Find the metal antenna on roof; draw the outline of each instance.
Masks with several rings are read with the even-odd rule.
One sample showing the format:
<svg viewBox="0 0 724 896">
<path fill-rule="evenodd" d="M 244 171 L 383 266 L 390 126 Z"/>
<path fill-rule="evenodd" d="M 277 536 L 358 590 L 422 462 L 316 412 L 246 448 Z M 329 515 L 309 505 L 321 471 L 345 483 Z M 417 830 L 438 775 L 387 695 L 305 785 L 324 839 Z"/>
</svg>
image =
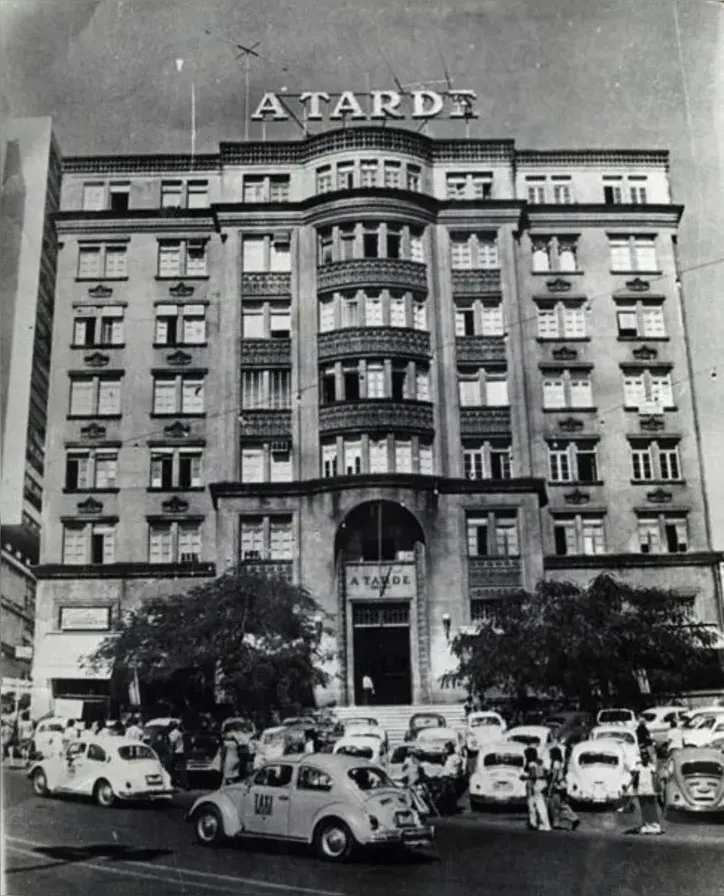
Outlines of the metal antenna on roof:
<svg viewBox="0 0 724 896">
<path fill-rule="evenodd" d="M 447 82 L 441 79 L 435 80 L 429 79 L 431 80 L 418 81 L 413 83 L 402 85 L 405 90 L 430 89 L 432 85 L 446 84 Z M 430 124 L 430 120 L 427 118 L 423 118 L 416 131 L 418 133 L 425 131 L 426 128 L 430 127 L 430 136 L 433 136 L 432 130 Z"/>
<path fill-rule="evenodd" d="M 444 74 L 448 89 L 448 93 L 452 101 L 459 107 L 464 107 L 464 115 L 466 127 L 466 139 L 470 139 L 470 119 L 472 116 L 472 111 L 470 101 L 466 96 L 461 96 L 455 92 L 452 83 L 452 79 L 447 68 L 443 54 L 441 50 L 439 50 L 440 57 L 442 64 Z"/>
<path fill-rule="evenodd" d="M 380 54 L 390 73 L 401 97 L 402 97 L 406 94 L 406 90 L 396 75 L 390 63 L 384 54 L 379 50 Z M 383 121 L 383 126 L 386 125 L 388 119 L 386 115 Z"/>
</svg>

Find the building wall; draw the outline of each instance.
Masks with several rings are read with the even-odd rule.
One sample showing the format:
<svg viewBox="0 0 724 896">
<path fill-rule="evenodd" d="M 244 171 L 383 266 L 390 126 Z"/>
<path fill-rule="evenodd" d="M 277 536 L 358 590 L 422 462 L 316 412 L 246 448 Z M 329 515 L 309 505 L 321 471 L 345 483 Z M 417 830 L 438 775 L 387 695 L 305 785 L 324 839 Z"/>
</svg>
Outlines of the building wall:
<svg viewBox="0 0 724 896">
<path fill-rule="evenodd" d="M 36 582 L 29 564 L 22 556 L 8 545 L 2 549 L 0 556 L 1 565 L 0 572 L 1 601 L 0 608 L 2 639 L 2 676 L 12 678 L 30 678 L 31 658 L 25 654 L 32 648 L 35 605 Z"/>
</svg>

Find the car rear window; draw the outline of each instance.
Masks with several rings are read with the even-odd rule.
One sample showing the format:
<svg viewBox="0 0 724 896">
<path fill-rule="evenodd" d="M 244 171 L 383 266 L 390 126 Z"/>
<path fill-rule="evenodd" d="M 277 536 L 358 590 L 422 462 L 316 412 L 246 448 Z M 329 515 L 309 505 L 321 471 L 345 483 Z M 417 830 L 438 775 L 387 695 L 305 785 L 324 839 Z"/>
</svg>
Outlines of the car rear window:
<svg viewBox="0 0 724 896">
<path fill-rule="evenodd" d="M 118 754 L 120 758 L 126 761 L 147 760 L 156 758 L 153 752 L 149 747 L 139 743 L 140 744 L 122 746 L 118 748 Z"/>
<path fill-rule="evenodd" d="M 636 743 L 636 738 L 634 734 L 624 731 L 607 731 L 596 734 L 595 739 L 601 739 L 610 740 L 623 743 L 634 744 Z"/>
<path fill-rule="evenodd" d="M 437 716 L 414 716 L 411 722 L 411 727 L 417 728 L 442 727 L 446 726 L 445 720 Z"/>
<path fill-rule="evenodd" d="M 490 726 L 500 726 L 500 722 L 497 718 L 493 717 L 474 718 L 471 723 L 471 727 Z"/>
<path fill-rule="evenodd" d="M 681 768 L 681 772 L 683 776 L 696 775 L 706 775 L 710 776 L 721 777 L 724 772 L 724 766 L 716 761 L 700 760 L 682 763 Z"/>
<path fill-rule="evenodd" d="M 541 742 L 540 737 L 533 735 L 517 734 L 511 736 L 510 740 L 517 743 L 520 743 L 527 746 L 538 746 Z"/>
<path fill-rule="evenodd" d="M 361 767 L 348 770 L 348 776 L 360 790 L 366 791 L 390 787 L 391 789 L 395 786 L 386 774 L 380 769 L 373 767 Z"/>
<path fill-rule="evenodd" d="M 632 712 L 625 710 L 607 710 L 599 712 L 599 718 L 600 723 L 621 723 L 630 722 L 632 719 Z"/>
<path fill-rule="evenodd" d="M 515 753 L 496 753 L 488 753 L 484 758 L 483 765 L 486 767 L 497 767 L 502 766 L 523 768 L 524 764 L 524 757 Z"/>
<path fill-rule="evenodd" d="M 578 758 L 578 762 L 580 766 L 599 765 L 605 765 L 615 767 L 619 764 L 619 758 L 613 754 L 594 751 L 581 753 Z"/>
<path fill-rule="evenodd" d="M 357 758 L 372 759 L 374 755 L 373 749 L 370 747 L 350 744 L 339 747 L 336 751 L 339 754 L 355 757 Z"/>
<path fill-rule="evenodd" d="M 646 711 L 642 713 L 642 717 L 648 722 L 654 721 L 657 716 L 656 712 L 652 711 Z"/>
</svg>

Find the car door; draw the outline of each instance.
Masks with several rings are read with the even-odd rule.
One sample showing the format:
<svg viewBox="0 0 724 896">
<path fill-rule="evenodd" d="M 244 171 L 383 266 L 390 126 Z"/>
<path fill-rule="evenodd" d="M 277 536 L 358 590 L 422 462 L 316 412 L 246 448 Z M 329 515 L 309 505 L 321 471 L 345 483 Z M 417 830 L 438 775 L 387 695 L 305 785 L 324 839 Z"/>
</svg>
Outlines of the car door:
<svg viewBox="0 0 724 896">
<path fill-rule="evenodd" d="M 244 832 L 255 836 L 284 837 L 288 836 L 288 829 L 290 810 L 290 800 L 294 767 L 291 763 L 278 762 L 264 765 L 252 778 L 242 806 L 242 821 Z"/>
<path fill-rule="evenodd" d="M 87 778 L 87 742 L 78 740 L 69 743 L 65 753 L 64 766 L 58 788 L 68 792 L 79 793 L 84 793 L 86 789 L 83 785 Z"/>
<path fill-rule="evenodd" d="M 333 800 L 333 781 L 331 776 L 317 767 L 311 761 L 300 766 L 294 786 L 290 812 L 288 834 L 290 838 L 307 840 L 311 839 L 314 821 L 319 812 Z"/>
</svg>

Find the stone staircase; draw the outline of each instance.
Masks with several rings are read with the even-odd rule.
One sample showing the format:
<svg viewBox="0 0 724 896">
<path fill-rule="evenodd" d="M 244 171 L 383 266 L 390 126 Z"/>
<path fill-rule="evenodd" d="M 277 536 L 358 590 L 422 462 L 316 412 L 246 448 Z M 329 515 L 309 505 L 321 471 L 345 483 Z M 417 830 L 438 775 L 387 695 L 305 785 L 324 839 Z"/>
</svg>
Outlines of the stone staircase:
<svg viewBox="0 0 724 896">
<path fill-rule="evenodd" d="M 401 743 L 407 730 L 410 717 L 417 712 L 438 712 L 447 720 L 448 726 L 456 729 L 465 727 L 465 716 L 463 704 L 458 704 L 426 704 L 382 706 L 377 705 L 361 706 L 335 707 L 334 712 L 340 720 L 367 716 L 378 719 L 380 726 L 387 730 L 391 745 Z"/>
</svg>

